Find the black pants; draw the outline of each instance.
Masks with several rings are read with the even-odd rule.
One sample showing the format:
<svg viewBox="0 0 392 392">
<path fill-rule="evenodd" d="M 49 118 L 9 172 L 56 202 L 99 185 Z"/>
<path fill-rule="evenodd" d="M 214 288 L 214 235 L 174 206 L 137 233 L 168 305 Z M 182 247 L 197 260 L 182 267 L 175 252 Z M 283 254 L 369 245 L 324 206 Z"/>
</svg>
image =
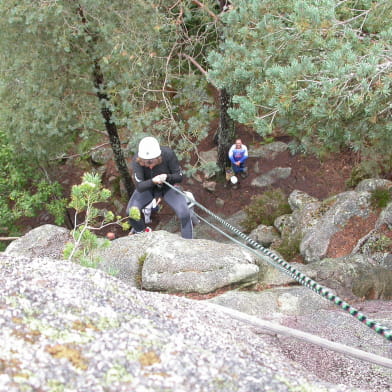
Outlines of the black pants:
<svg viewBox="0 0 392 392">
<path fill-rule="evenodd" d="M 179 219 L 181 227 L 181 233 L 183 238 L 193 239 L 193 227 L 189 207 L 188 209 L 186 197 L 172 189 L 168 189 L 163 193 L 163 198 L 174 211 Z M 153 200 L 154 196 L 152 190 L 141 192 L 136 190 L 131 197 L 128 203 L 126 210 L 127 215 L 129 216 L 129 212 L 132 207 L 137 207 L 140 211 Z M 129 220 L 133 228 L 137 232 L 143 232 L 145 228 L 145 224 L 142 216 L 140 220 L 135 220 L 129 217 Z"/>
</svg>

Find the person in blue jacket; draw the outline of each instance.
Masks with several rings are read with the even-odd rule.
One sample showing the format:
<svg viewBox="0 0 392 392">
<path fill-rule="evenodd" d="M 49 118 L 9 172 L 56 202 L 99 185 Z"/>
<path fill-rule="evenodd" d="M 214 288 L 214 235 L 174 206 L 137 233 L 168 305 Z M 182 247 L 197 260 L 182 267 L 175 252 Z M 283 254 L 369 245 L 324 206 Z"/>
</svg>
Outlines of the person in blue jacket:
<svg viewBox="0 0 392 392">
<path fill-rule="evenodd" d="M 248 151 L 247 146 L 242 143 L 241 139 L 236 139 L 235 144 L 232 145 L 229 151 L 228 155 L 231 162 L 233 171 L 235 175 L 240 174 L 242 178 L 246 178 L 247 174 L 246 160 L 248 159 Z"/>
</svg>

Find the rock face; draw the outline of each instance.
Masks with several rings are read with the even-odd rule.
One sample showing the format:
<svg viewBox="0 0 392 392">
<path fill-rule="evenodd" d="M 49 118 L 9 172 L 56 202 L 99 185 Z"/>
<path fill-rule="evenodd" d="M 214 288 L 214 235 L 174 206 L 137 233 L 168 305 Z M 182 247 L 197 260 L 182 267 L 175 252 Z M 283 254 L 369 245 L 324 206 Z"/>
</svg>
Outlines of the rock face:
<svg viewBox="0 0 392 392">
<path fill-rule="evenodd" d="M 261 158 L 265 159 L 270 160 L 275 158 L 277 154 L 285 151 L 289 148 L 287 144 L 283 142 L 278 141 L 276 142 L 271 143 L 264 145 L 263 145 L 257 148 L 249 148 L 249 152 L 248 153 L 249 157 Z"/>
<path fill-rule="evenodd" d="M 147 290 L 167 292 L 186 293 L 192 292 L 203 293 L 209 293 L 231 284 L 251 284 L 257 282 L 259 270 L 255 256 L 240 247 L 233 245 L 222 244 L 212 241 L 202 239 L 198 240 L 185 240 L 178 235 L 160 231 L 156 231 L 135 236 L 125 237 L 112 241 L 110 248 L 96 252 L 101 260 L 100 268 L 106 271 L 117 271 L 117 276 L 125 280 L 135 287 L 141 287 Z"/>
<path fill-rule="evenodd" d="M 288 168 L 278 167 L 273 169 L 267 173 L 257 177 L 253 179 L 251 184 L 252 186 L 265 187 L 269 186 L 280 180 L 288 178 L 291 174 L 291 168 Z"/>
<path fill-rule="evenodd" d="M 142 287 L 148 290 L 175 292 L 188 292 L 209 293 L 234 283 L 256 283 L 259 270 L 252 255 L 236 245 L 225 245 L 207 240 L 185 240 L 175 235 L 169 235 L 165 233 L 155 232 L 151 240 L 151 244 L 146 251 L 146 257 L 144 261 L 142 273 Z"/>
<path fill-rule="evenodd" d="M 385 392 L 392 382 L 391 372 L 350 359 L 298 342 L 292 338 L 269 337 L 249 329 L 249 336 L 237 322 L 207 311 L 202 304 L 171 296 L 164 296 L 145 290 L 185 293 L 189 292 L 208 293 L 231 284 L 242 284 L 263 287 L 263 291 L 229 291 L 210 300 L 216 304 L 319 335 L 325 338 L 363 348 L 392 359 L 392 348 L 389 342 L 353 317 L 307 288 L 299 286 L 295 280 L 241 247 L 207 240 L 185 240 L 178 235 L 160 231 L 116 239 L 109 248 L 94 255 L 101 258 L 100 269 L 115 274 L 117 278 L 98 270 L 84 268 L 67 261 L 31 258 L 54 253 L 61 256 L 61 249 L 69 238 L 69 232 L 47 224 L 36 229 L 14 242 L 0 258 L 0 284 L 7 306 L 4 319 L 0 316 L 2 340 L 6 342 L 11 364 L 20 360 L 27 373 L 41 375 L 23 383 L 45 390 L 48 376 L 53 379 L 51 367 L 56 368 L 65 388 L 71 390 L 124 391 L 149 386 L 150 390 L 190 390 L 189 374 L 197 385 L 206 385 L 204 391 L 271 390 L 288 391 L 296 388 L 289 377 L 290 388 L 275 384 L 260 364 L 277 356 L 291 374 L 306 374 L 302 378 L 316 390 L 353 391 L 356 386 L 364 391 Z M 358 254 L 339 259 L 323 259 L 307 265 L 295 264 L 295 268 L 321 284 L 335 290 L 340 297 L 357 300 L 369 292 L 390 295 L 390 276 L 377 266 L 375 270 L 363 255 Z M 44 327 L 36 346 L 29 346 L 27 351 L 12 333 L 16 319 L 24 319 L 24 313 L 39 315 Z M 353 306 L 364 308 L 375 302 L 371 316 L 383 325 L 392 326 L 392 307 L 389 301 L 367 301 Z M 0 378 L 0 390 L 12 390 L 14 369 L 9 368 L 8 377 Z M 291 203 L 299 210 L 307 210 L 305 200 L 318 204 L 314 199 L 298 194 L 298 200 Z M 217 387 L 210 369 L 217 374 L 223 370 L 219 363 L 225 364 L 224 376 Z M 200 363 L 200 340 L 209 359 L 205 368 Z M 59 341 L 46 330 L 54 331 L 57 324 L 66 340 Z M 103 386 L 103 374 L 116 374 L 116 382 Z M 36 330 L 40 324 L 28 317 L 23 328 Z M 58 350 L 74 353 L 60 363 L 55 356 Z M 154 343 L 146 350 L 136 353 L 137 347 L 144 347 L 146 336 Z M 23 302 L 7 300 L 15 292 L 23 293 Z M 148 374 L 165 374 L 169 376 L 152 380 L 146 374 L 145 369 L 151 370 Z M 87 344 L 71 325 L 81 325 L 76 330 L 88 335 Z M 75 364 L 83 365 L 88 362 L 88 370 L 80 371 Z M 311 373 L 334 385 L 321 384 Z M 297 359 L 294 365 L 282 355 Z M 270 364 L 267 368 L 280 369 L 279 365 Z M 311 374 L 300 368 L 299 364 L 304 364 Z M 208 328 L 207 336 L 201 328 Z M 73 351 L 76 343 L 78 354 Z M 75 355 L 79 360 L 73 363 Z"/>
<path fill-rule="evenodd" d="M 360 192 L 350 191 L 338 195 L 326 201 L 325 212 L 320 210 L 320 215 L 316 223 L 306 231 L 301 242 L 300 249 L 301 253 L 307 262 L 313 262 L 318 261 L 325 257 L 332 237 L 336 233 L 353 217 L 368 217 L 371 211 L 370 204 L 370 192 Z"/>
<path fill-rule="evenodd" d="M 254 327 L 238 321 L 198 301 L 133 289 L 122 282 L 98 270 L 87 268 L 65 261 L 45 258 L 37 259 L 0 255 L 0 275 L 1 309 L 0 317 L 1 363 L 0 390 L 5 392 L 58 390 L 110 392 L 133 391 L 161 391 L 248 392 L 270 390 L 284 392 L 299 390 L 304 383 L 315 391 L 332 388 L 337 392 L 351 392 L 350 386 L 332 385 L 314 376 L 299 365 L 286 358 L 268 335 L 254 333 Z"/>
<path fill-rule="evenodd" d="M 20 238 L 10 243 L 5 252 L 6 254 L 14 256 L 21 255 L 32 257 L 51 257 L 55 259 L 62 259 L 63 251 L 66 243 L 71 240 L 70 231 L 65 228 L 60 227 L 49 224 L 46 224 L 38 227 L 30 231 Z"/>
</svg>

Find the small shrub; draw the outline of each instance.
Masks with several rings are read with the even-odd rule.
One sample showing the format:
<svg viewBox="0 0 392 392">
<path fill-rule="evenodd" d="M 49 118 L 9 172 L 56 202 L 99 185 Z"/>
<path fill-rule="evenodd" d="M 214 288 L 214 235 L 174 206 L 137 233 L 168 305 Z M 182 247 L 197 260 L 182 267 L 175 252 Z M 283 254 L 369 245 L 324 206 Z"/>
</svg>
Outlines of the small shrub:
<svg viewBox="0 0 392 392">
<path fill-rule="evenodd" d="M 280 244 L 275 248 L 278 253 L 286 260 L 289 261 L 301 253 L 300 252 L 301 235 L 299 234 L 292 236 L 286 236 L 282 237 L 282 240 Z"/>
<path fill-rule="evenodd" d="M 381 169 L 378 163 L 373 161 L 363 161 L 358 165 L 353 168 L 350 177 L 346 182 L 346 186 L 353 188 L 357 185 L 363 180 L 369 178 L 374 178 L 379 176 Z"/>
<path fill-rule="evenodd" d="M 247 215 L 246 219 L 241 223 L 247 233 L 251 231 L 261 224 L 269 226 L 273 225 L 274 220 L 279 216 L 291 213 L 290 207 L 287 201 L 287 198 L 283 191 L 279 189 L 272 189 L 266 191 L 259 196 L 253 198 L 249 206 L 244 209 Z"/>
<path fill-rule="evenodd" d="M 370 200 L 371 206 L 375 209 L 380 208 L 384 208 L 391 202 L 392 198 L 391 192 L 389 189 L 385 188 L 376 188 L 375 190 L 371 191 L 371 196 Z"/>
<path fill-rule="evenodd" d="M 64 257 L 69 260 L 74 260 L 87 267 L 96 268 L 101 261 L 93 251 L 106 248 L 110 246 L 110 241 L 106 239 L 100 239 L 91 231 L 101 229 L 112 223 L 116 218 L 112 212 L 99 209 L 94 206 L 105 201 L 111 196 L 111 192 L 102 186 L 100 176 L 95 173 L 84 173 L 81 185 L 72 186 L 70 207 L 72 207 L 75 211 L 74 223 L 75 227 L 72 231 L 73 241 L 66 244 L 64 251 Z M 121 224 L 118 216 L 116 224 Z M 83 217 L 80 223 L 78 221 L 79 216 Z"/>
<path fill-rule="evenodd" d="M 136 280 L 137 287 L 141 289 L 142 287 L 142 272 L 144 263 L 147 257 L 147 255 L 146 253 L 138 257 L 138 265 L 139 263 L 138 269 L 135 280 Z"/>
<path fill-rule="evenodd" d="M 392 246 L 392 239 L 388 237 L 385 235 L 381 235 L 381 236 L 370 243 L 369 246 L 370 250 L 376 252 L 383 252 L 390 251 Z"/>
</svg>

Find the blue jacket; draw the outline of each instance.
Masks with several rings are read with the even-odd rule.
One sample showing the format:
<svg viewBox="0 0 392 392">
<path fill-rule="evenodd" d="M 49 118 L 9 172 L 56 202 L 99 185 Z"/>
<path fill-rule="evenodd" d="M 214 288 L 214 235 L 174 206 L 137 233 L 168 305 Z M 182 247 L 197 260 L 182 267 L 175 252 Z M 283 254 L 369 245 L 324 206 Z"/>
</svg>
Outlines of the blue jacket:
<svg viewBox="0 0 392 392">
<path fill-rule="evenodd" d="M 241 149 L 236 149 L 236 145 L 234 144 L 233 144 L 230 149 L 228 154 L 229 156 L 230 161 L 234 164 L 236 162 L 240 161 L 240 163 L 241 163 L 245 162 L 248 157 L 248 151 L 247 147 L 243 144 Z"/>
</svg>

